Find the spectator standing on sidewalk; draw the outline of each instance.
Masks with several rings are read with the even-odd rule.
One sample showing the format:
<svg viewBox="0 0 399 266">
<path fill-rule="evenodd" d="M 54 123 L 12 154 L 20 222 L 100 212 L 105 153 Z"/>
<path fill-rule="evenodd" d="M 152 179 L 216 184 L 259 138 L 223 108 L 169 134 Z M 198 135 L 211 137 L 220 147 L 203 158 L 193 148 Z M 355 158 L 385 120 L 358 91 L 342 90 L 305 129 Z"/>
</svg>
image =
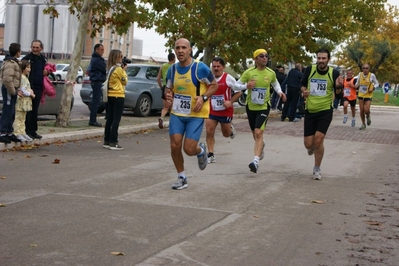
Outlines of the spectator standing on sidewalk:
<svg viewBox="0 0 399 266">
<path fill-rule="evenodd" d="M 277 110 L 282 111 L 283 102 L 281 100 L 278 94 L 273 91 L 271 98 L 271 107 L 272 109 L 276 109 L 277 107 Z M 277 65 L 275 71 L 278 83 L 279 81 L 280 87 L 286 78 L 285 70 L 283 66 L 279 65 Z M 281 87 L 282 90 L 285 94 L 286 92 L 286 91 L 285 87 Z"/>
<path fill-rule="evenodd" d="M 162 130 L 164 126 L 163 124 L 163 120 L 167 113 L 169 112 L 170 108 L 169 104 L 166 100 L 165 96 L 166 78 L 167 72 L 170 66 L 174 64 L 176 59 L 176 57 L 174 53 L 169 53 L 168 56 L 168 63 L 163 64 L 160 69 L 158 74 L 157 79 L 158 84 L 162 91 L 161 96 L 163 103 L 163 108 L 161 112 L 161 116 L 158 120 L 158 127 Z"/>
<path fill-rule="evenodd" d="M 36 97 L 32 101 L 32 110 L 27 113 L 25 122 L 26 130 L 26 134 L 33 139 L 40 139 L 43 137 L 37 133 L 38 127 L 38 111 L 43 90 L 44 82 L 44 76 L 48 76 L 48 71 L 44 69 L 47 62 L 46 57 L 41 53 L 43 49 L 43 43 L 39 40 L 33 40 L 31 44 L 31 51 L 29 54 L 22 58 L 22 60 L 28 60 L 31 64 L 31 71 L 29 76 L 29 80 L 31 87 Z"/>
<path fill-rule="evenodd" d="M 15 107 L 18 95 L 22 95 L 22 92 L 17 91 L 18 88 L 20 88 L 21 80 L 21 71 L 18 58 L 21 54 L 21 45 L 17 43 L 11 43 L 9 47 L 9 54 L 5 56 L 5 58 L 1 68 L 1 72 L 2 86 L 1 90 L 3 101 L 2 114 L 0 117 L 0 142 L 7 144 L 14 142 L 22 142 L 13 133 L 14 131 L 13 124 L 15 120 Z"/>
<path fill-rule="evenodd" d="M 217 83 L 211 71 L 208 66 L 201 62 L 196 62 L 191 56 L 192 50 L 189 40 L 182 38 L 175 41 L 175 53 L 179 62 L 170 67 L 167 74 L 166 95 L 167 101 L 172 105 L 172 110 L 170 115 L 169 132 L 170 137 L 171 155 L 177 172 L 178 180 L 172 185 L 172 189 L 183 189 L 188 187 L 187 178 L 184 171 L 184 161 L 182 148 L 188 156 L 197 156 L 199 166 L 200 170 L 205 170 L 207 163 L 206 145 L 203 143 L 198 144 L 203 128 L 205 118 L 208 118 L 210 106 L 208 100 L 214 93 L 217 89 Z"/>
<path fill-rule="evenodd" d="M 123 150 L 123 147 L 119 145 L 118 140 L 118 130 L 121 118 L 124 108 L 125 90 L 125 86 L 128 82 L 128 78 L 125 70 L 127 67 L 127 65 L 122 65 L 122 60 L 123 56 L 121 50 L 111 50 L 108 58 L 107 65 L 107 69 L 110 73 L 108 81 L 109 82 L 108 91 L 107 113 L 107 117 L 106 122 L 104 133 L 104 142 L 103 147 L 112 150 Z"/>
<path fill-rule="evenodd" d="M 235 137 L 236 131 L 232 123 L 234 110 L 233 103 L 238 100 L 242 93 L 241 91 L 234 93 L 232 89 L 236 81 L 234 77 L 224 71 L 225 67 L 225 63 L 223 59 L 219 57 L 215 57 L 212 61 L 212 71 L 218 84 L 218 90 L 211 96 L 210 103 L 210 111 L 209 118 L 205 120 L 206 130 L 206 140 L 208 148 L 208 163 L 216 163 L 216 158 L 214 154 L 215 136 L 214 137 L 216 126 L 220 123 L 223 136 L 226 138 L 230 137 L 232 139 Z"/>
<path fill-rule="evenodd" d="M 21 71 L 22 71 L 20 88 L 17 90 L 22 92 L 22 96 L 18 94 L 16 106 L 15 108 L 16 110 L 15 120 L 13 125 L 17 138 L 23 141 L 33 141 L 26 133 L 25 123 L 26 117 L 26 113 L 32 109 L 32 101 L 35 97 L 33 90 L 31 89 L 28 77 L 31 70 L 30 65 L 30 61 L 22 60 L 20 64 Z"/>
<path fill-rule="evenodd" d="M 355 86 L 356 80 L 353 76 L 353 72 L 352 69 L 348 69 L 346 74 L 347 76 L 345 80 L 344 78 L 343 91 L 343 98 L 344 102 L 343 106 L 344 116 L 343 121 L 344 125 L 347 122 L 348 118 L 348 105 L 350 105 L 351 109 L 352 118 L 351 127 L 355 127 L 356 101 L 357 96 L 356 95 L 356 90 Z"/>
<path fill-rule="evenodd" d="M 362 121 L 362 125 L 358 130 L 365 130 L 366 126 L 365 117 L 367 120 L 367 126 L 371 125 L 370 109 L 373 95 L 374 89 L 380 85 L 374 74 L 370 72 L 370 64 L 362 64 L 362 72 L 358 73 L 357 80 L 355 86 L 358 91 L 358 100 L 360 112 L 360 116 Z"/>
<path fill-rule="evenodd" d="M 297 122 L 301 119 L 295 118 L 295 114 L 297 109 L 299 99 L 301 91 L 301 80 L 303 76 L 302 70 L 302 66 L 300 63 L 296 63 L 294 68 L 290 70 L 287 77 L 282 84 L 282 88 L 286 88 L 284 87 L 287 86 L 287 99 L 285 103 L 284 102 L 284 107 L 282 112 L 281 121 L 285 121 L 286 117 L 288 117 L 290 122 Z"/>
<path fill-rule="evenodd" d="M 267 63 L 269 57 L 265 49 L 258 49 L 252 54 L 255 62 L 255 66 L 248 69 L 244 72 L 239 80 L 235 84 L 234 89 L 242 91 L 248 89 L 246 111 L 250 128 L 251 128 L 252 134 L 255 141 L 254 148 L 254 159 L 249 165 L 250 171 L 256 173 L 259 165 L 259 161 L 263 159 L 265 143 L 263 137 L 270 110 L 270 86 L 272 85 L 275 91 L 284 102 L 286 100 L 286 96 L 281 90 L 279 82 L 277 81 L 276 74 L 273 70 L 267 67 Z"/>
<path fill-rule="evenodd" d="M 104 46 L 99 43 L 94 46 L 94 51 L 91 58 L 89 66 L 90 66 L 89 73 L 91 83 L 92 91 L 93 91 L 92 95 L 92 99 L 90 107 L 90 111 L 89 126 L 102 127 L 102 124 L 97 122 L 97 114 L 98 108 L 100 104 L 102 96 L 102 85 L 106 79 L 106 64 L 104 58 L 102 57 L 104 53 Z"/>
<path fill-rule="evenodd" d="M 304 145 L 308 151 L 308 155 L 314 155 L 313 179 L 317 180 L 321 180 L 321 171 L 320 167 L 324 154 L 324 139 L 333 117 L 333 106 L 334 94 L 340 93 L 343 82 L 343 78 L 338 71 L 328 66 L 330 59 L 330 52 L 326 49 L 320 49 L 317 53 L 317 61 L 315 65 L 308 66 L 305 70 L 303 78 L 301 82 L 302 85 L 301 89 L 306 101 L 305 110 L 304 133 Z"/>
</svg>

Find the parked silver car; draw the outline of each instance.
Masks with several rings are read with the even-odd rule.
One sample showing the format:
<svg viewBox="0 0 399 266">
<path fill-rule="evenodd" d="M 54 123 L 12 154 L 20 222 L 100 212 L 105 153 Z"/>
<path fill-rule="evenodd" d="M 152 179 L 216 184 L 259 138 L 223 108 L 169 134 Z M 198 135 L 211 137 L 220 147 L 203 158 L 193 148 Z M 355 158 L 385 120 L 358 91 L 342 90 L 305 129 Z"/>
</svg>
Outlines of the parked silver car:
<svg viewBox="0 0 399 266">
<path fill-rule="evenodd" d="M 161 96 L 162 92 L 157 83 L 157 77 L 160 67 L 156 65 L 136 64 L 128 64 L 126 71 L 128 78 L 128 82 L 125 88 L 125 108 L 132 110 L 136 116 L 144 117 L 149 115 L 153 111 L 158 111 L 163 108 L 163 104 Z M 80 93 L 83 102 L 90 107 L 92 96 L 92 91 L 90 79 L 87 75 L 83 80 L 82 87 Z M 97 112 L 102 113 L 105 109 L 105 103 L 101 102 Z"/>
<path fill-rule="evenodd" d="M 69 68 L 70 65 L 68 64 L 56 64 L 56 70 L 57 71 L 53 72 L 58 82 L 59 81 L 64 81 L 66 78 Z M 76 82 L 80 84 L 81 82 L 82 84 L 83 77 L 83 73 L 84 75 L 82 68 L 79 66 L 76 79 Z"/>
</svg>

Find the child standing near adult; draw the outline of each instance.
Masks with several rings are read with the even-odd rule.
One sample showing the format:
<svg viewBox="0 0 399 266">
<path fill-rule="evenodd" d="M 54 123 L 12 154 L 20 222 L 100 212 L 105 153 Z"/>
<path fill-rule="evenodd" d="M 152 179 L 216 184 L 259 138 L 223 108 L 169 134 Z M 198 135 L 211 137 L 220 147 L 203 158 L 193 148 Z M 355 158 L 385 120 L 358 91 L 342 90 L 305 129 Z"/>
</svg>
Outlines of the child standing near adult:
<svg viewBox="0 0 399 266">
<path fill-rule="evenodd" d="M 13 125 L 15 118 L 15 107 L 17 96 L 21 92 L 17 92 L 16 88 L 20 87 L 21 76 L 21 72 L 18 58 L 21 54 L 21 45 L 17 43 L 11 43 L 9 47 L 9 54 L 6 55 L 3 63 L 1 67 L 1 78 L 3 84 L 1 88 L 1 92 L 3 100 L 2 114 L 0 117 L 0 142 L 7 144 L 14 142 L 22 142 L 13 134 L 14 130 Z"/>
<path fill-rule="evenodd" d="M 14 129 L 14 133 L 20 141 L 33 141 L 25 132 L 25 125 L 26 115 L 27 111 L 32 111 L 32 100 L 36 96 L 31 88 L 30 83 L 28 77 L 30 73 L 31 69 L 30 62 L 26 60 L 22 60 L 20 65 L 21 69 L 21 83 L 18 93 L 23 96 L 18 96 L 17 101 L 15 108 L 16 109 L 15 120 L 13 125 Z"/>
</svg>

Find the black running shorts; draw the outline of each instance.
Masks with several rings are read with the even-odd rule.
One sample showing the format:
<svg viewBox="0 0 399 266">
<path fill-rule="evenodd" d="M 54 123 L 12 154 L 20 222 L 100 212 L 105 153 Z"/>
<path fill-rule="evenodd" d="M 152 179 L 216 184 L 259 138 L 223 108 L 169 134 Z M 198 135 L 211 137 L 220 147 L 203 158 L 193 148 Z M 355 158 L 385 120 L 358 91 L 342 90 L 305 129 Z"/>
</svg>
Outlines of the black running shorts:
<svg viewBox="0 0 399 266">
<path fill-rule="evenodd" d="M 315 135 L 316 131 L 318 131 L 324 134 L 326 134 L 333 117 L 333 110 L 331 109 L 315 113 L 309 113 L 306 109 L 305 113 L 304 126 L 304 135 L 305 137 Z"/>
</svg>

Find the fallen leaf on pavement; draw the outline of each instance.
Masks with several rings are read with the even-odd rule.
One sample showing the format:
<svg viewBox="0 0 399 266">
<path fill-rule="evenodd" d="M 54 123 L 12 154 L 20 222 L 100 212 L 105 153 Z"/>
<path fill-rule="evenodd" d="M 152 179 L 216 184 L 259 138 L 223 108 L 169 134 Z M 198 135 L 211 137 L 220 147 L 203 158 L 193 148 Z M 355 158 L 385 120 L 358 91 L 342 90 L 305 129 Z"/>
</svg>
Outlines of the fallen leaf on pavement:
<svg viewBox="0 0 399 266">
<path fill-rule="evenodd" d="M 0 179 L 6 179 L 6 177 L 5 176 L 1 176 Z"/>
<path fill-rule="evenodd" d="M 119 256 L 123 256 L 126 255 L 122 252 L 111 252 L 112 255 Z"/>
<path fill-rule="evenodd" d="M 0 207 L 6 207 L 6 205 L 4 204 L 0 204 Z"/>
<path fill-rule="evenodd" d="M 377 221 L 365 221 L 368 225 L 372 225 L 377 226 L 381 225 L 381 223 Z"/>
<path fill-rule="evenodd" d="M 313 200 L 310 202 L 314 203 L 319 204 L 323 204 L 326 202 L 323 200 Z"/>
<path fill-rule="evenodd" d="M 60 163 L 60 159 L 54 159 L 53 164 L 59 164 Z"/>
<path fill-rule="evenodd" d="M 39 245 L 35 244 L 30 244 L 30 247 L 37 247 Z"/>
</svg>

